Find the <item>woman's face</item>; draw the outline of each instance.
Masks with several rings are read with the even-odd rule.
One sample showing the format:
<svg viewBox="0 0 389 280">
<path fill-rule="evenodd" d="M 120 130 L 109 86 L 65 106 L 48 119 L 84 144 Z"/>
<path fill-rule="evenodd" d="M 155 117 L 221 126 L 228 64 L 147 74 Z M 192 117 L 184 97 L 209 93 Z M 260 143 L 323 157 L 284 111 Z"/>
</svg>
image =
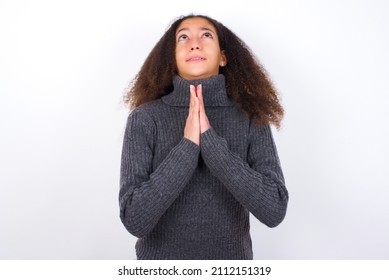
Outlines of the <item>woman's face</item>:
<svg viewBox="0 0 389 280">
<path fill-rule="evenodd" d="M 219 42 L 216 30 L 212 24 L 205 19 L 200 17 L 195 17 L 184 20 L 178 27 L 176 33 L 176 43 L 175 56 L 179 76 L 186 80 L 190 80 L 207 78 L 219 74 L 219 66 L 224 66 L 227 62 L 226 57 L 219 47 Z"/>
</svg>

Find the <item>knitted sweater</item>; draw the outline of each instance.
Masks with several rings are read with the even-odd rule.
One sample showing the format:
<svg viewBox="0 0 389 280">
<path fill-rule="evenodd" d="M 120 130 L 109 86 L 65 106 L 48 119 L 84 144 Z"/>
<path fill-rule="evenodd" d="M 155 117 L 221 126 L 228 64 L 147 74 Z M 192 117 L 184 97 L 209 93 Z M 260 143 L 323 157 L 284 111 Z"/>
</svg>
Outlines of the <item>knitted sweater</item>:
<svg viewBox="0 0 389 280">
<path fill-rule="evenodd" d="M 283 220 L 287 209 L 288 195 L 270 126 L 254 126 L 254 121 L 244 116 L 236 104 L 229 99 L 226 92 L 224 75 L 218 75 L 207 79 L 187 81 L 177 76 L 173 80 L 174 89 L 171 93 L 151 102 L 141 105 L 130 113 L 125 132 L 122 154 L 119 202 L 121 220 L 129 232 L 138 238 L 136 245 L 137 259 L 253 259 L 249 222 L 249 211 L 266 226 L 275 227 Z M 183 137 L 186 120 L 188 114 L 190 95 L 189 84 L 202 84 L 204 102 L 206 113 L 212 127 L 200 135 L 200 146 Z"/>
</svg>

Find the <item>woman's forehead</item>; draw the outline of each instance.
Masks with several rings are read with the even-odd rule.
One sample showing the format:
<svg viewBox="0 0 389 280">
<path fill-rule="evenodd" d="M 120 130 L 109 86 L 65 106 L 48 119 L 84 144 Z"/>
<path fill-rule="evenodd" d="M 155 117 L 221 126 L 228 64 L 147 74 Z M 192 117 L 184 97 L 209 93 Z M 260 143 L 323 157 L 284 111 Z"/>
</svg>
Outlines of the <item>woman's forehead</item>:
<svg viewBox="0 0 389 280">
<path fill-rule="evenodd" d="M 212 23 L 210 23 L 207 19 L 200 17 L 193 17 L 191 18 L 190 18 L 183 20 L 177 28 L 176 33 L 176 34 L 183 30 L 187 30 L 199 28 L 200 29 L 206 29 L 216 32 L 215 28 Z"/>
</svg>

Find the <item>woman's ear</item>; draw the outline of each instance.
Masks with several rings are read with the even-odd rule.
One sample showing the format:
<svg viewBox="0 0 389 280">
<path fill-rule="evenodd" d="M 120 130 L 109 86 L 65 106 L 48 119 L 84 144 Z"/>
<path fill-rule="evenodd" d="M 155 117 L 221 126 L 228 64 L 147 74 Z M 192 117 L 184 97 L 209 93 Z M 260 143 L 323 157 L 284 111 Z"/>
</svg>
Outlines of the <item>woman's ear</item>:
<svg viewBox="0 0 389 280">
<path fill-rule="evenodd" d="M 220 64 L 219 62 L 220 67 L 223 67 L 227 65 L 227 58 L 225 54 L 225 51 L 223 50 L 221 51 Z"/>
</svg>

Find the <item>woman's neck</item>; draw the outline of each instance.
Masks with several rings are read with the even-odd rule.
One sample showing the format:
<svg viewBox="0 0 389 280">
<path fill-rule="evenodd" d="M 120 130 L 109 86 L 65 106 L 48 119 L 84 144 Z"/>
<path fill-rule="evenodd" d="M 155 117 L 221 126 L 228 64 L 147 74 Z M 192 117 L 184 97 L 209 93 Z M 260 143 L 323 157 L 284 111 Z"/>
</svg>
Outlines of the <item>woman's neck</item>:
<svg viewBox="0 0 389 280">
<path fill-rule="evenodd" d="M 173 82 L 174 89 L 171 93 L 167 95 L 162 97 L 162 99 L 166 104 L 174 106 L 182 106 L 189 107 L 190 95 L 190 85 L 196 86 L 200 84 L 202 85 L 203 97 L 205 107 L 216 106 L 232 106 L 233 103 L 227 94 L 225 84 L 225 77 L 220 74 L 219 75 L 213 76 L 209 78 L 196 80 L 185 80 L 177 75 L 174 77 Z"/>
</svg>

